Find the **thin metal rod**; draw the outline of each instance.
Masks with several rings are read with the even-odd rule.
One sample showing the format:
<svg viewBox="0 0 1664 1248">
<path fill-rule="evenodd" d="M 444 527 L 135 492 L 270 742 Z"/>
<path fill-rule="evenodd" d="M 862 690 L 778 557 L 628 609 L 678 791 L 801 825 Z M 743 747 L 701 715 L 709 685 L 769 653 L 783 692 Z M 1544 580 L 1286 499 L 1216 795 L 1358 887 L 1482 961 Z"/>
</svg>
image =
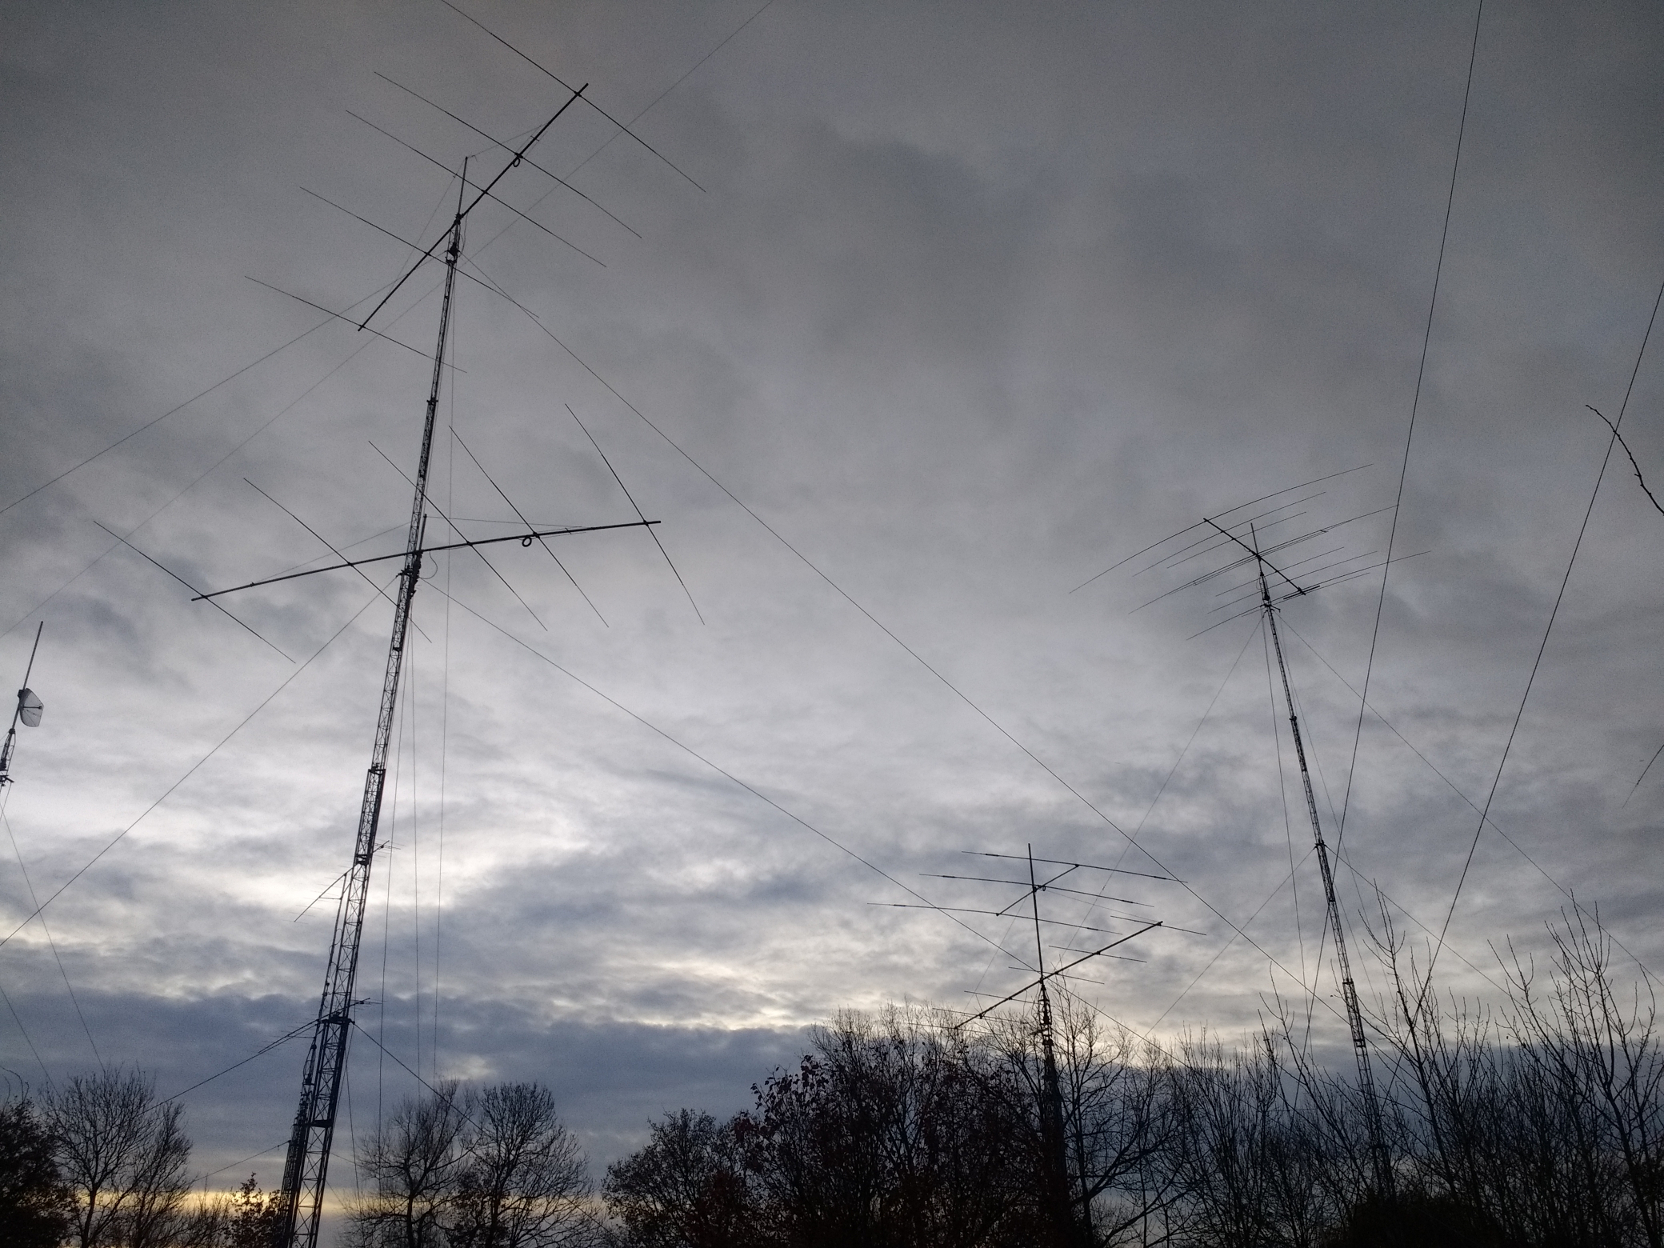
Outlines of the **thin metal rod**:
<svg viewBox="0 0 1664 1248">
<path fill-rule="evenodd" d="M 315 302 L 246 274 L 245 279 L 255 284 L 319 311 L 323 312 L 332 318 L 356 325 L 351 318 Z M 369 330 L 370 333 L 417 355 L 427 358 L 427 353 L 419 348 L 410 345 L 377 330 Z"/>
<path fill-rule="evenodd" d="M 976 908 L 943 906 L 932 903 L 870 902 L 866 905 L 888 908 L 917 908 L 948 914 L 974 914 L 995 917 L 1008 917 L 1010 910 L 996 911 Z M 1041 923 L 1067 927 L 1074 931 L 1087 931 L 1110 935 L 1117 934 L 1111 929 L 1086 925 L 1071 921 L 1057 920 L 1042 917 Z M 1109 914 L 1105 917 L 1131 922 L 1145 922 L 1141 917 Z M 1002 951 L 1017 957 L 1002 947 Z M 1023 991 L 1034 985 L 1028 984 Z M 1189 929 L 1173 929 L 1183 931 Z M 1206 933 L 1190 933 L 1201 935 Z M 1009 997 L 1001 1000 L 1014 999 Z"/>
<path fill-rule="evenodd" d="M 1042 892 L 1058 892 L 1085 897 L 1095 900 L 1120 902 L 1126 904 L 1148 907 L 1151 903 L 1130 899 L 1111 896 L 1102 893 L 1066 887 L 1056 884 L 1055 879 L 1035 886 Z M 1021 882 L 981 877 L 970 877 L 933 873 L 924 873 L 927 877 L 972 882 L 981 882 L 1001 884 L 1021 884 Z"/>
<path fill-rule="evenodd" d="M 1175 878 L 1167 875 L 1140 872 L 1117 867 L 1107 867 L 1091 864 L 1035 857 L 1031 860 L 1036 863 L 1067 866 L 1078 869 L 1094 870 L 1109 873 L 1131 875 L 1155 880 L 1171 882 Z M 988 851 L 976 851 L 966 850 L 960 852 L 970 855 L 1024 861 L 1025 857 Z"/>
<path fill-rule="evenodd" d="M 644 514 L 597 441 L 568 403 L 566 408 L 592 445 L 640 518 L 645 521 Z M 686 583 L 657 536 L 650 528 L 649 533 L 679 584 L 683 589 L 701 624 L 705 625 L 705 620 Z"/>
<path fill-rule="evenodd" d="M 1170 926 L 1161 921 L 1150 921 L 1140 928 L 1084 956 L 1046 973 L 1046 978 L 1056 978 L 1076 966 L 1092 958 L 1102 956 L 1109 951 L 1158 927 L 1165 928 Z M 999 1006 L 1007 1003 L 1036 987 L 1037 981 L 1033 981 L 996 1002 L 984 1010 L 961 1021 L 960 1026 L 976 1021 Z M 1041 918 L 1041 922 L 1073 927 L 1076 924 Z M 906 903 L 871 903 L 901 906 Z M 1174 928 L 1171 930 L 1186 931 L 1190 929 Z M 1103 930 L 1088 928 L 1081 928 L 1078 930 Z"/>
<path fill-rule="evenodd" d="M 143 551 L 124 537 L 95 520 L 94 523 L 121 543 L 196 595 L 201 592 L 195 586 Z M 211 603 L 212 606 L 259 640 L 293 663 L 293 658 L 259 633 L 245 622 L 231 613 L 218 603 Z"/>
<path fill-rule="evenodd" d="M 531 540 L 552 536 L 656 525 L 662 522 L 654 520 L 543 530 L 533 530 L 526 533 L 423 547 L 415 553 L 422 555 L 511 541 L 518 541 L 528 546 Z M 360 567 L 367 564 L 408 557 L 410 550 L 334 564 L 197 595 L 191 601 L 204 601 L 240 590 L 282 582 L 329 571 Z"/>
</svg>

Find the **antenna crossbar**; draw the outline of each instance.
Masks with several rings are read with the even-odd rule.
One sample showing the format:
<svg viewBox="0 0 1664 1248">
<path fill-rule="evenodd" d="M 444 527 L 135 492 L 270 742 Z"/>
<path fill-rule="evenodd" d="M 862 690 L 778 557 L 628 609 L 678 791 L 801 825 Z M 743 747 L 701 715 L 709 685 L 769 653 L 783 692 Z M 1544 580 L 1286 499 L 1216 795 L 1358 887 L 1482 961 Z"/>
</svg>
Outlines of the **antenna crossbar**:
<svg viewBox="0 0 1664 1248">
<path fill-rule="evenodd" d="M 642 521 L 588 526 L 575 526 L 531 531 L 504 536 L 421 547 L 413 553 L 421 555 L 514 541 L 529 545 L 532 540 L 555 536 L 658 525 L 661 521 Z M 283 582 L 330 571 L 359 567 L 369 564 L 407 557 L 412 552 L 402 551 L 358 560 L 351 560 L 196 595 L 191 601 L 204 601 L 245 589 Z"/>
<path fill-rule="evenodd" d="M 1166 926 L 1162 921 L 1149 921 L 1142 927 L 1061 966 L 1044 972 L 1016 991 L 1002 998 L 983 1010 L 961 1021 L 957 1026 L 963 1026 L 978 1020 L 995 1009 L 1016 999 L 1026 993 L 1039 987 L 1046 981 L 1054 978 L 1090 959 L 1104 955 L 1109 951 L 1155 928 Z"/>
<path fill-rule="evenodd" d="M 1116 874 L 1122 874 L 1162 881 L 1172 882 L 1174 877 L 1137 871 L 1116 867 L 1108 867 L 1087 863 L 1036 857 L 1031 860 L 1037 864 L 1057 865 Z M 963 854 L 1027 862 L 1027 856 L 1015 855 L 987 851 L 962 850 Z"/>
</svg>

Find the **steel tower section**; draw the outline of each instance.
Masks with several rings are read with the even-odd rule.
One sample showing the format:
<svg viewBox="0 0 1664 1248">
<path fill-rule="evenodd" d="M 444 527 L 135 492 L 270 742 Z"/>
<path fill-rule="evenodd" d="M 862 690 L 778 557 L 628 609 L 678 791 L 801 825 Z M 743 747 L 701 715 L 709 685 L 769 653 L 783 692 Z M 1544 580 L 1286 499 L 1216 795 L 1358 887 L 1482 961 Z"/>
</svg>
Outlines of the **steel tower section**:
<svg viewBox="0 0 1664 1248">
<path fill-rule="evenodd" d="M 1262 609 L 1269 627 L 1283 690 L 1319 867 L 1325 891 L 1328 923 L 1333 930 L 1342 993 L 1358 1070 L 1360 1093 L 1364 1100 L 1376 1186 L 1382 1195 L 1390 1197 L 1394 1191 L 1391 1169 L 1381 1129 L 1378 1098 L 1374 1084 L 1358 996 L 1351 973 L 1345 935 L 1338 906 L 1329 852 L 1323 835 L 1290 682 L 1276 621 L 1277 610 L 1269 592 L 1264 563 L 1255 541 L 1253 550 L 1258 572 Z"/>
<path fill-rule="evenodd" d="M 446 275 L 432 378 L 427 403 L 411 513 L 372 752 L 364 788 L 353 855 L 340 898 L 324 985 L 309 1052 L 303 1069 L 302 1089 L 287 1153 L 274 1248 L 315 1248 L 340 1090 L 347 1057 L 354 1002 L 353 995 L 372 864 L 377 845 L 378 828 L 412 602 L 419 581 L 426 510 L 426 488 L 464 219 L 462 188 L 445 255 Z"/>
</svg>

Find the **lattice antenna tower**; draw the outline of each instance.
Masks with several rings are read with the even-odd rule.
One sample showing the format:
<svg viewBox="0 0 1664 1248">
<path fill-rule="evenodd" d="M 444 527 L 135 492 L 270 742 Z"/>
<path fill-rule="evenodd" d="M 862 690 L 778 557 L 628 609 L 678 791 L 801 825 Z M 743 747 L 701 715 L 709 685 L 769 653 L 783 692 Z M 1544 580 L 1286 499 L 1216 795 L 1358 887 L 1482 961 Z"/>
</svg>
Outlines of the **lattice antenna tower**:
<svg viewBox="0 0 1664 1248">
<path fill-rule="evenodd" d="M 444 254 L 445 276 L 432 375 L 416 472 L 403 566 L 400 573 L 378 717 L 362 799 L 353 855 L 342 885 L 319 1009 L 302 1076 L 302 1087 L 285 1162 L 276 1229 L 277 1248 L 296 1244 L 311 1248 L 317 1240 L 339 1096 L 353 1022 L 354 988 L 372 865 L 376 848 L 389 752 L 412 603 L 420 579 L 427 508 L 426 487 L 449 332 L 456 268 L 462 249 L 466 176 L 459 182 L 457 210 L 449 231 Z"/>
<path fill-rule="evenodd" d="M 1203 585 L 1235 570 L 1252 569 L 1251 579 L 1215 594 L 1228 600 L 1211 610 L 1216 613 L 1251 603 L 1191 636 L 1197 636 L 1247 615 L 1259 613 L 1271 637 L 1300 775 L 1304 800 L 1325 895 L 1326 928 L 1333 933 L 1337 967 L 1369 1137 L 1372 1170 L 1376 1190 L 1390 1199 L 1395 1189 L 1360 1003 L 1351 970 L 1345 930 L 1336 894 L 1330 848 L 1324 835 L 1309 768 L 1306 747 L 1277 621 L 1283 602 L 1356 577 L 1383 564 L 1359 564 L 1376 551 L 1333 559 L 1344 547 L 1336 547 L 1290 561 L 1273 561 L 1271 556 L 1316 540 L 1339 528 L 1390 509 L 1373 510 L 1263 545 L 1262 533 L 1308 514 L 1292 510 L 1325 494 L 1320 490 L 1243 518 L 1229 518 L 1259 504 L 1362 469 L 1351 469 L 1250 501 L 1191 526 L 1144 549 L 1115 567 L 1200 530 L 1203 536 L 1182 547 L 1170 548 L 1139 572 L 1161 567 L 1169 570 L 1224 549 L 1233 557 L 1142 604 L 1137 611 L 1171 595 Z"/>
<path fill-rule="evenodd" d="M 1323 833 L 1277 621 L 1280 601 L 1310 592 L 1309 588 L 1298 585 L 1264 558 L 1253 523 L 1249 523 L 1249 542 L 1233 536 L 1232 540 L 1247 549 L 1254 557 L 1262 612 L 1272 641 L 1300 775 L 1305 805 L 1312 829 L 1314 845 L 1325 894 L 1327 922 L 1333 934 L 1337 966 L 1364 1107 L 1377 1186 L 1381 1192 L 1390 1196 L 1394 1187 L 1390 1161 L 1384 1142 L 1379 1102 L 1373 1078 L 1367 1035 L 1364 1028 L 1360 1004 L 1350 966 L 1345 931 L 1338 904 L 1330 855 Z M 1292 591 L 1275 600 L 1270 589 L 1268 572 L 1292 587 Z"/>
<path fill-rule="evenodd" d="M 220 595 L 324 572 L 393 560 L 401 561 L 378 716 L 360 807 L 352 858 L 343 878 L 322 992 L 302 1076 L 302 1085 L 287 1152 L 274 1229 L 273 1248 L 316 1248 L 337 1114 L 357 1000 L 354 991 L 372 867 L 378 847 L 378 830 L 412 606 L 425 555 L 515 540 L 528 547 L 534 539 L 607 529 L 647 527 L 658 521 L 542 529 L 532 526 L 508 536 L 427 546 L 424 542 L 429 503 L 427 488 L 437 413 L 447 360 L 455 284 L 462 256 L 465 223 L 473 209 L 489 196 L 502 177 L 525 161 L 527 152 L 588 87 L 569 89 L 570 97 L 510 158 L 493 179 L 482 186 L 469 181 L 464 161 L 453 220 L 357 327 L 362 330 L 424 263 L 437 259 L 444 264 L 445 274 L 432 366 L 405 545 L 399 553 L 341 562 L 196 595 L 216 605 Z M 478 193 L 465 203 L 470 188 Z"/>
</svg>

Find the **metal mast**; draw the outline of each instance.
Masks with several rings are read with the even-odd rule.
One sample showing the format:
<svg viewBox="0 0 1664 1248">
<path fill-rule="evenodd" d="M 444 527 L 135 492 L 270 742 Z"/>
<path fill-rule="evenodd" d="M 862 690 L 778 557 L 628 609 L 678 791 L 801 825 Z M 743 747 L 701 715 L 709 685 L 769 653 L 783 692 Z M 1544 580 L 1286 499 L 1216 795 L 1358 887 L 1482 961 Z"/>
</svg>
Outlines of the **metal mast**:
<svg viewBox="0 0 1664 1248">
<path fill-rule="evenodd" d="M 1039 1025 L 1043 1058 L 1043 1078 L 1041 1102 L 1041 1136 L 1046 1172 L 1047 1196 L 1059 1243 L 1068 1244 L 1078 1239 L 1068 1175 L 1063 1103 L 1054 1047 L 1052 1015 L 1047 987 L 1038 903 L 1039 892 L 1030 844 L 1027 848 L 1029 879 L 1037 958 Z"/>
<path fill-rule="evenodd" d="M 1358 1069 L 1360 1092 L 1364 1100 L 1376 1184 L 1381 1195 L 1390 1196 L 1393 1190 L 1391 1169 L 1382 1134 L 1377 1093 L 1375 1089 L 1359 1001 L 1351 971 L 1328 849 L 1323 835 L 1284 656 L 1277 627 L 1277 609 L 1271 597 L 1266 576 L 1266 563 L 1259 550 L 1257 540 L 1251 537 L 1259 584 L 1261 607 L 1268 625 L 1279 671 L 1317 856 L 1325 892 L 1328 924 L 1333 931 L 1337 959 L 1341 975 L 1341 988 Z"/>
<path fill-rule="evenodd" d="M 412 601 L 419 582 L 426 509 L 426 487 L 465 212 L 461 201 L 466 185 L 466 165 L 444 259 L 446 270 L 439 328 L 408 531 L 370 765 L 366 777 L 353 856 L 343 884 L 319 1009 L 303 1074 L 301 1094 L 288 1149 L 275 1238 L 276 1248 L 315 1248 L 338 1102 L 352 1024 L 353 992 L 398 693 Z"/>
<path fill-rule="evenodd" d="M 1022 855 L 967 850 L 980 856 L 1027 863 L 1027 884 L 1020 880 L 949 874 L 938 878 L 978 883 L 1024 886 L 1030 902 L 1036 949 L 1036 979 L 955 1024 L 955 1029 L 966 1027 L 1035 988 L 1039 989 L 1035 1004 L 1042 1059 L 1038 1092 L 1040 1159 L 1042 1173 L 1041 1218 L 1047 1229 L 1045 1241 L 1061 1248 L 1073 1248 L 1094 1243 L 1091 1221 L 1091 1190 L 1088 1184 L 1084 1143 L 1080 1142 L 1078 1203 L 1069 1171 L 1067 1121 L 1055 1049 L 1054 1022 L 1047 979 L 1065 976 L 1068 971 L 1165 924 L 1159 920 L 1143 922 L 1141 926 L 1094 949 L 1072 950 L 1082 955 L 1047 970 L 1041 924 L 1054 921 L 1041 918 L 1037 899 L 1041 892 L 1060 887 L 1063 892 L 1140 906 L 1147 904 L 1127 898 L 1105 898 L 1101 887 L 1096 894 L 1059 886 L 1058 882 L 1079 869 L 1114 874 L 1147 875 L 1139 872 L 1055 859 L 1035 859 L 1030 844 Z M 1035 870 L 1036 861 L 1061 869 L 1040 883 Z M 980 911 L 1001 916 L 1017 913 L 1021 898 L 996 911 Z M 1107 933 L 1107 929 L 1076 926 L 1077 930 Z M 1166 880 L 1171 877 L 1148 874 L 1149 879 Z M 1077 1124 L 1077 1143 L 1082 1140 Z"/>
</svg>

